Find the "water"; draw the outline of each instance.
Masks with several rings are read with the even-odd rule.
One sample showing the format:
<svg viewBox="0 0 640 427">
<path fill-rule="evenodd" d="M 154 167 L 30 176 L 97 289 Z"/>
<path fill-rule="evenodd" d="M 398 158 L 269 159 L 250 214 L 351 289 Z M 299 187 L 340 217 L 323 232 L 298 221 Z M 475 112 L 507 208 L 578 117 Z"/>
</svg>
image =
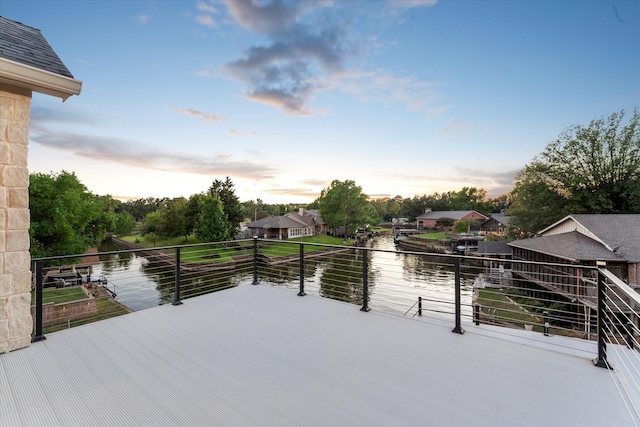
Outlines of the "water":
<svg viewBox="0 0 640 427">
<path fill-rule="evenodd" d="M 453 313 L 455 279 L 452 264 L 440 257 L 425 255 L 397 254 L 392 236 L 379 236 L 369 241 L 367 246 L 381 251 L 371 251 L 368 266 L 369 308 L 403 314 L 413 306 L 409 314 L 415 315 L 418 297 L 423 297 L 424 307 L 436 312 Z M 109 289 L 115 290 L 117 300 L 134 311 L 172 302 L 174 297 L 174 272 L 172 268 L 155 265 L 143 257 L 129 253 L 105 256 L 94 271 L 107 277 Z M 355 304 L 362 305 L 363 258 L 360 252 L 355 256 L 351 254 L 335 255 L 326 258 L 305 260 L 305 292 Z M 300 282 L 297 262 L 269 267 L 259 267 L 260 283 L 297 290 Z M 253 279 L 252 272 L 246 269 L 240 272 L 231 271 L 216 274 L 216 288 L 250 284 Z M 461 279 L 464 313 L 469 314 L 474 273 L 468 273 Z M 182 275 L 182 289 L 200 290 L 199 273 L 191 277 Z M 100 251 L 118 250 L 112 246 L 101 246 Z"/>
</svg>

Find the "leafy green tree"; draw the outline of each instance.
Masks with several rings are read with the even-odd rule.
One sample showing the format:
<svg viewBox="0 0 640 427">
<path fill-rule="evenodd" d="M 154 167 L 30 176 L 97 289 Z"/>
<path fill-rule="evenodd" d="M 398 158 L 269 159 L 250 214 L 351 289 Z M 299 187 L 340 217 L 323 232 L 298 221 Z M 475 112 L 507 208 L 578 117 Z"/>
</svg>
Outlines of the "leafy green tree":
<svg viewBox="0 0 640 427">
<path fill-rule="evenodd" d="M 471 232 L 473 228 L 478 226 L 478 221 L 470 219 L 460 219 L 455 223 L 454 230 L 457 233 L 466 233 Z"/>
<path fill-rule="evenodd" d="M 187 206 L 187 200 L 183 196 L 169 200 L 166 204 L 167 205 L 159 210 L 161 215 L 158 224 L 157 223 L 158 228 L 157 232 L 162 236 L 169 237 L 185 236 L 185 243 L 188 239 L 186 214 Z"/>
<path fill-rule="evenodd" d="M 209 189 L 209 195 L 217 195 L 223 206 L 223 211 L 226 216 L 228 235 L 233 238 L 239 231 L 241 222 L 243 221 L 244 217 L 243 207 L 235 193 L 234 185 L 230 178 L 227 176 L 225 181 L 215 179 Z"/>
<path fill-rule="evenodd" d="M 99 243 L 104 236 L 105 227 L 103 212 L 104 204 L 91 193 L 87 189 L 78 179 L 74 173 L 63 171 L 56 174 L 34 173 L 30 175 L 30 182 L 29 191 L 31 224 L 30 229 L 31 245 L 30 252 L 33 257 L 76 254 L 83 253 L 90 247 Z"/>
<path fill-rule="evenodd" d="M 200 242 L 219 242 L 227 240 L 230 236 L 232 232 L 230 225 L 225 214 L 222 202 L 218 196 L 209 194 L 199 199 L 200 207 L 199 213 L 196 220 L 194 232 Z"/>
<path fill-rule="evenodd" d="M 160 223 L 162 219 L 162 215 L 160 211 L 156 210 L 146 214 L 143 220 L 143 225 L 141 230 L 141 234 L 145 235 L 149 233 L 155 233 L 157 234 Z"/>
<path fill-rule="evenodd" d="M 134 231 L 135 227 L 135 223 L 134 219 L 130 213 L 126 212 L 123 212 L 115 214 L 115 225 L 114 232 L 119 236 L 123 236 L 130 235 Z"/>
<path fill-rule="evenodd" d="M 567 128 L 517 175 L 514 188 L 510 194 L 512 204 L 508 211 L 511 217 L 510 228 L 515 236 L 525 236 L 534 234 L 570 213 L 589 213 L 596 214 L 619 213 L 640 213 L 640 114 L 637 109 L 627 123 L 623 123 L 624 111 L 614 113 L 605 118 L 592 120 L 588 126 L 576 125 Z"/>
<path fill-rule="evenodd" d="M 344 235 L 345 239 L 359 227 L 364 226 L 371 220 L 372 209 L 375 210 L 367 200 L 367 196 L 362 192 L 362 188 L 350 179 L 343 182 L 335 179 L 328 188 L 322 190 L 319 200 L 319 206 L 320 214 L 325 223 L 333 228 L 344 227 Z"/>
<path fill-rule="evenodd" d="M 437 220 L 436 219 L 435 226 L 438 227 L 450 227 L 454 225 L 456 221 L 452 218 L 446 217 L 442 217 Z"/>
</svg>

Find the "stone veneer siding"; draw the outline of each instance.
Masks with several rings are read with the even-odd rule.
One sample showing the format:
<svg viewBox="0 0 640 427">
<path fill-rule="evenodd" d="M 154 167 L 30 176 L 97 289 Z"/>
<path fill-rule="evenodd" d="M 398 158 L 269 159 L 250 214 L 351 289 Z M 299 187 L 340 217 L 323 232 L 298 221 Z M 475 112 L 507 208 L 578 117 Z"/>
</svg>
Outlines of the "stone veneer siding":
<svg viewBox="0 0 640 427">
<path fill-rule="evenodd" d="M 0 354 L 27 346 L 31 343 L 31 334 L 33 325 L 30 310 L 30 298 L 31 280 L 29 246 L 30 242 L 29 233 L 30 219 L 28 195 L 29 175 L 27 163 L 28 151 L 28 132 L 30 115 L 31 91 L 18 90 L 14 93 L 0 90 Z"/>
</svg>

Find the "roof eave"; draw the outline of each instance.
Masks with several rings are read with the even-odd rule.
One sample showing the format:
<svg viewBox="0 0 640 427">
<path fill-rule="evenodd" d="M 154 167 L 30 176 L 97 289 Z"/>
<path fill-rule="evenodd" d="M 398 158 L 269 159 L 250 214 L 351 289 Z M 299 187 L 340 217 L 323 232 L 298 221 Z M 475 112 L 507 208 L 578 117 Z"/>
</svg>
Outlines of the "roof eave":
<svg viewBox="0 0 640 427">
<path fill-rule="evenodd" d="M 38 92 L 61 98 L 63 102 L 71 96 L 80 94 L 82 85 L 81 81 L 13 61 L 4 58 L 0 58 L 0 83 L 7 84 L 32 90 Z"/>
</svg>

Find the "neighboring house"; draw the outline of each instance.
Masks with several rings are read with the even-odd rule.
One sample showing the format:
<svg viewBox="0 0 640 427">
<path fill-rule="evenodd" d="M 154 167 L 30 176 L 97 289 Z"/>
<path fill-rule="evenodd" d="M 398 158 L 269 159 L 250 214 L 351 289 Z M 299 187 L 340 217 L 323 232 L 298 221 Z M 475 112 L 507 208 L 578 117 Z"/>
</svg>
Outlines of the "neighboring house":
<svg viewBox="0 0 640 427">
<path fill-rule="evenodd" d="M 510 242 L 513 252 L 514 259 L 595 266 L 597 261 L 605 261 L 608 269 L 621 279 L 634 288 L 640 288 L 640 214 L 577 214 L 568 216 L 539 232 L 539 237 Z"/>
<path fill-rule="evenodd" d="M 483 222 L 489 219 L 488 217 L 478 212 L 472 210 L 456 211 L 431 211 L 429 208 L 425 213 L 415 218 L 418 228 L 436 229 L 436 221 L 442 218 L 450 218 L 454 220 L 454 226 L 457 221 L 464 219 L 476 220 L 479 222 Z M 445 229 L 449 230 L 453 229 L 453 227 L 445 227 Z"/>
<path fill-rule="evenodd" d="M 509 223 L 509 217 L 502 214 L 492 214 L 490 218 L 483 222 L 480 226 L 480 232 L 484 234 L 492 234 L 496 235 L 500 237 L 506 237 L 508 231 Z"/>
<path fill-rule="evenodd" d="M 306 210 L 301 208 L 296 212 L 288 213 L 282 216 L 274 216 L 261 219 L 248 224 L 247 227 L 253 236 L 274 239 L 287 239 L 314 235 L 326 232 L 327 227 L 320 216 L 318 210 Z"/>
<path fill-rule="evenodd" d="M 29 175 L 27 161 L 31 98 L 34 91 L 58 97 L 64 101 L 69 97 L 80 93 L 82 83 L 75 79 L 49 45 L 39 30 L 0 16 L 0 353 L 28 346 L 30 342 L 33 322 L 30 314 L 31 288 L 31 279 L 29 245 L 29 228 L 30 224 L 28 191 Z"/>
</svg>

